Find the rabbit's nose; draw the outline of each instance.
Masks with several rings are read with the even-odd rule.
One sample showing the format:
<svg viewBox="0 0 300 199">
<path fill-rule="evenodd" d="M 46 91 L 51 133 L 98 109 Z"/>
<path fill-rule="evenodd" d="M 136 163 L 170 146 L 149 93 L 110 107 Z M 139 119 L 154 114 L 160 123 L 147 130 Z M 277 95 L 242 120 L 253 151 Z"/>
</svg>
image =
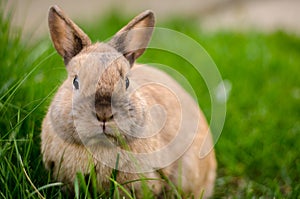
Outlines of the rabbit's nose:
<svg viewBox="0 0 300 199">
<path fill-rule="evenodd" d="M 101 111 L 97 111 L 96 116 L 98 121 L 106 123 L 104 122 L 108 122 L 112 120 L 113 119 L 113 115 L 111 111 L 107 110 L 103 110 Z"/>
</svg>

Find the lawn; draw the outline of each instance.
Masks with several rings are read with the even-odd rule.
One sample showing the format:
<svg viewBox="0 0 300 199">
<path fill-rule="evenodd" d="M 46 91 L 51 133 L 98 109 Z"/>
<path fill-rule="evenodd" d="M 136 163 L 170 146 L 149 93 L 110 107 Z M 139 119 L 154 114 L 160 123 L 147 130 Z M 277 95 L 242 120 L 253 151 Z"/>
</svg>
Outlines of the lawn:
<svg viewBox="0 0 300 199">
<path fill-rule="evenodd" d="M 218 163 L 218 176 L 216 181 L 214 198 L 221 198 L 229 197 L 238 198 L 298 198 L 300 194 L 300 119 L 300 55 L 300 37 L 279 31 L 271 33 L 219 31 L 215 33 L 208 33 L 201 30 L 196 22 L 175 18 L 157 24 L 158 26 L 179 31 L 196 40 L 209 54 L 217 66 L 224 80 L 231 83 L 231 91 L 227 103 L 226 120 L 222 133 L 215 146 Z M 10 28 L 10 17 L 4 17 L 1 8 L 0 13 L 0 47 L 1 72 L 0 85 L 0 168 L 0 198 L 38 198 L 40 194 L 49 198 L 59 198 L 63 195 L 60 190 L 61 184 L 52 182 L 49 174 L 43 167 L 40 149 L 40 139 L 41 123 L 51 99 L 57 88 L 66 76 L 65 68 L 62 61 L 53 48 L 48 37 L 29 43 L 20 39 L 22 31 Z M 208 89 L 201 76 L 195 75 L 193 69 L 187 61 L 180 57 L 162 50 L 150 49 L 137 61 L 144 63 L 150 62 L 164 64 L 172 67 L 187 78 L 195 91 L 205 115 L 210 119 L 211 113 L 211 103 Z M 93 41 L 104 40 L 111 36 L 131 18 L 122 18 L 113 12 L 108 16 L 92 24 L 78 23 L 91 37 Z M 39 188 L 39 194 L 35 191 Z"/>
</svg>

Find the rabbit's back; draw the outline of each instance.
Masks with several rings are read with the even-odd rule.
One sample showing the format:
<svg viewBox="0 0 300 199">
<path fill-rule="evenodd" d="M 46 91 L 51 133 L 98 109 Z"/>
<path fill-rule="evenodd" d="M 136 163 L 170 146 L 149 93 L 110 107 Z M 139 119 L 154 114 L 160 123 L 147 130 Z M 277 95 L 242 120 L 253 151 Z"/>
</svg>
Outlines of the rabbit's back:
<svg viewBox="0 0 300 199">
<path fill-rule="evenodd" d="M 205 189 L 204 196 L 208 196 L 212 194 L 216 172 L 217 163 L 216 163 L 211 134 L 205 117 L 195 101 L 188 92 L 185 91 L 174 79 L 164 72 L 151 66 L 137 65 L 132 70 L 131 78 L 135 80 L 140 85 L 149 85 L 149 87 L 144 87 L 144 93 L 149 93 L 151 99 L 153 100 L 152 105 L 158 105 L 162 106 L 165 112 L 163 118 L 157 117 L 156 120 L 166 120 L 159 133 L 161 136 L 161 147 L 167 147 L 171 141 L 178 145 L 173 147 L 168 155 L 175 158 L 172 154 L 178 154 L 177 160 L 163 169 L 164 174 L 169 178 L 178 186 L 182 186 L 183 191 L 187 193 L 192 193 L 196 196 L 200 196 Z M 164 158 L 169 159 L 165 156 Z"/>
</svg>

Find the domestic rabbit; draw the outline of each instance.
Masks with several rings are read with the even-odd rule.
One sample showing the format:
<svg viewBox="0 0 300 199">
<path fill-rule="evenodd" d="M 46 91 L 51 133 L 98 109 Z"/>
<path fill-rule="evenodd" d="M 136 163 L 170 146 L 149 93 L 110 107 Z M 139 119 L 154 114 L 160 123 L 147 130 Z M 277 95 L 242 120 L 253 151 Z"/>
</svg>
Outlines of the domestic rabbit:
<svg viewBox="0 0 300 199">
<path fill-rule="evenodd" d="M 144 181 L 156 198 L 176 187 L 181 190 L 184 197 L 199 197 L 203 195 L 205 199 L 212 195 L 216 173 L 216 162 L 211 134 L 204 116 L 193 98 L 174 80 L 168 74 L 150 66 L 135 64 L 135 60 L 143 54 L 151 38 L 155 21 L 153 11 L 143 11 L 118 32 L 106 43 L 98 42 L 93 45 L 89 37 L 56 5 L 49 9 L 49 24 L 50 34 L 55 48 L 64 60 L 68 74 L 67 78 L 59 88 L 50 105 L 42 124 L 41 147 L 45 167 L 51 171 L 55 180 L 63 182 L 69 191 L 73 191 L 74 181 L 78 172 L 88 176 L 92 168 L 96 176 L 96 184 L 100 191 L 109 191 L 112 172 L 118 170 L 115 177 L 117 182 L 124 185 L 125 189 L 129 191 L 133 190 L 137 197 L 143 197 L 142 188 Z"/>
</svg>

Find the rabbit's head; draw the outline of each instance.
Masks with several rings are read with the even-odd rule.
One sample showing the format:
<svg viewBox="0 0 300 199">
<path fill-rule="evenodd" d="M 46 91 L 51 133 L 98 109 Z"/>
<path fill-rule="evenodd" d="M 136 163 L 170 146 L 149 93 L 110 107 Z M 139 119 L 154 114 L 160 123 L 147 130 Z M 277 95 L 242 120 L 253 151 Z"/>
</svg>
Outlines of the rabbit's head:
<svg viewBox="0 0 300 199">
<path fill-rule="evenodd" d="M 152 34 L 154 23 L 154 14 L 150 11 L 145 11 L 136 17 L 112 37 L 110 41 L 106 43 L 99 43 L 92 44 L 88 36 L 70 19 L 66 16 L 58 6 L 52 6 L 49 12 L 49 25 L 51 37 L 54 45 L 58 53 L 63 57 L 68 73 L 67 79 L 62 86 L 57 95 L 62 97 L 62 102 L 54 112 L 62 111 L 66 106 L 71 110 L 66 110 L 64 114 L 67 120 L 53 124 L 65 128 L 63 123 L 68 121 L 74 135 L 68 135 L 74 138 L 76 142 L 87 144 L 92 144 L 99 142 L 103 142 L 107 143 L 107 138 L 116 141 L 116 136 L 120 136 L 126 139 L 130 140 L 130 135 L 142 128 L 145 121 L 145 109 L 146 102 L 139 96 L 139 92 L 134 92 L 135 87 L 133 82 L 130 78 L 130 71 L 134 62 L 145 50 Z M 56 98 L 57 104 L 61 103 Z"/>
</svg>

